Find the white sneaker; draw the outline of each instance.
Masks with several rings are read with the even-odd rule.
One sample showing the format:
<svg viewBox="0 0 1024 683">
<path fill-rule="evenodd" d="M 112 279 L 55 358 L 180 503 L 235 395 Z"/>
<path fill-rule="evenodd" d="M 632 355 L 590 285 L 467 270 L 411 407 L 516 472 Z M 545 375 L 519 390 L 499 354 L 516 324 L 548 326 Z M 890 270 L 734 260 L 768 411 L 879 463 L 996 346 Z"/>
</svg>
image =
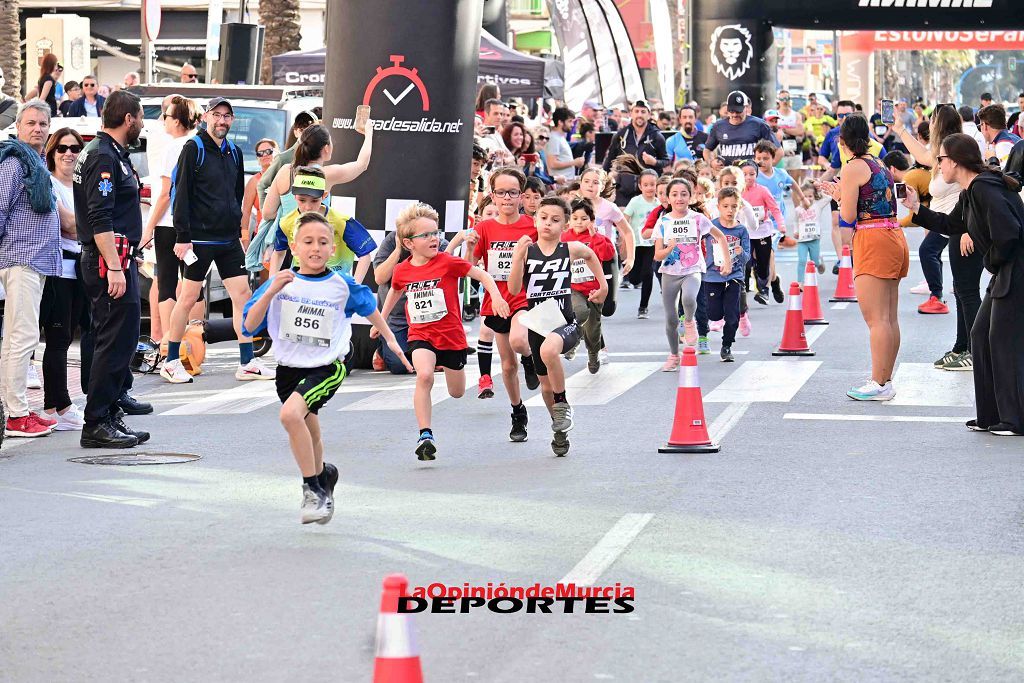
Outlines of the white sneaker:
<svg viewBox="0 0 1024 683">
<path fill-rule="evenodd" d="M 274 380 L 276 376 L 276 370 L 267 366 L 258 359 L 253 358 L 248 364 L 236 368 L 235 378 L 241 381 L 264 380 Z"/>
<path fill-rule="evenodd" d="M 62 414 L 55 412 L 46 411 L 44 415 L 48 418 L 57 420 L 57 424 L 53 427 L 54 431 L 79 431 L 83 429 L 84 425 L 84 415 L 79 407 L 73 404 Z"/>
<path fill-rule="evenodd" d="M 333 504 L 329 504 L 327 497 L 311 489 L 305 482 L 303 485 L 303 501 L 300 509 L 301 513 L 301 523 L 307 524 L 329 519 L 333 513 Z"/>
<path fill-rule="evenodd" d="M 26 379 L 27 379 L 26 386 L 27 389 L 41 389 L 42 387 L 41 380 L 35 365 L 30 361 L 28 368 Z"/>
<path fill-rule="evenodd" d="M 168 382 L 176 384 L 194 382 L 192 377 L 188 372 L 179 358 L 171 361 L 165 361 L 160 372 L 160 376 Z"/>
<path fill-rule="evenodd" d="M 598 358 L 599 362 L 603 365 L 610 363 L 610 357 L 607 349 L 601 349 L 598 354 Z"/>
<path fill-rule="evenodd" d="M 887 401 L 895 398 L 896 393 L 891 381 L 886 382 L 885 385 L 880 385 L 873 380 L 869 380 L 866 384 L 860 387 L 850 389 L 846 394 L 851 398 L 855 400 L 866 401 Z"/>
<path fill-rule="evenodd" d="M 923 281 L 909 289 L 912 294 L 923 295 L 927 295 L 931 293 L 928 285 L 926 281 Z"/>
</svg>

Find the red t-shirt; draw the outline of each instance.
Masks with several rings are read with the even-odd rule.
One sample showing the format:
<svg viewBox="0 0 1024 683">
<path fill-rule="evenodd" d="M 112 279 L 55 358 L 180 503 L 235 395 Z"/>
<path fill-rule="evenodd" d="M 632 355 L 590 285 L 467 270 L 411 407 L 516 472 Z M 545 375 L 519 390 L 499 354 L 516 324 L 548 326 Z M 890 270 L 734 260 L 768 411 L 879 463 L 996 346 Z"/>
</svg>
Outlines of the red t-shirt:
<svg viewBox="0 0 1024 683">
<path fill-rule="evenodd" d="M 465 276 L 473 266 L 468 261 L 441 251 L 425 265 L 413 266 L 410 258 L 395 265 L 390 287 L 397 291 L 405 290 L 407 297 L 406 315 L 409 322 L 408 340 L 425 341 L 438 350 L 461 350 L 467 348 L 467 341 L 461 318 L 461 300 L 458 290 L 458 279 Z"/>
<path fill-rule="evenodd" d="M 533 219 L 523 214 L 515 223 L 508 225 L 501 223 L 494 219 L 482 221 L 474 227 L 480 238 L 474 249 L 474 254 L 478 259 L 482 259 L 483 267 L 496 281 L 497 287 L 503 298 L 509 304 L 511 313 L 527 308 L 527 300 L 525 290 L 521 290 L 519 294 L 513 297 L 508 291 L 507 281 L 511 266 L 512 253 L 518 241 L 524 235 L 529 236 L 532 241 L 537 241 L 537 231 Z M 481 316 L 494 315 L 491 305 L 489 294 L 485 293 L 481 308 Z"/>
<path fill-rule="evenodd" d="M 592 235 L 587 232 L 577 233 L 571 229 L 566 229 L 561 236 L 561 241 L 566 243 L 576 241 L 586 245 L 592 249 L 599 260 L 603 262 L 616 258 L 616 248 L 608 238 L 599 232 Z M 585 295 L 600 288 L 600 283 L 595 279 L 589 267 L 583 259 L 574 259 L 571 266 L 572 276 L 571 289 Z"/>
</svg>

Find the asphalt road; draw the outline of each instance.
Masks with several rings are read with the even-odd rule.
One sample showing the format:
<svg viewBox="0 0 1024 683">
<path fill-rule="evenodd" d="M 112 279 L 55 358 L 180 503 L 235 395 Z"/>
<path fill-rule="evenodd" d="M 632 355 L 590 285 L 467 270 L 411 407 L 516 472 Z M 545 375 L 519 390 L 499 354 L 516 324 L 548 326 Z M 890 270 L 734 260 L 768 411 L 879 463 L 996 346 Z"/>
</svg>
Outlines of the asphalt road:
<svg viewBox="0 0 1024 683">
<path fill-rule="evenodd" d="M 157 414 L 131 421 L 155 434 L 145 451 L 201 454 L 192 464 L 116 468 L 68 462 L 81 454 L 75 433 L 3 445 L 0 468 L 0 681 L 371 680 L 381 579 L 393 571 L 407 574 L 412 584 L 553 585 L 563 578 L 636 588 L 632 614 L 420 614 L 413 619 L 427 681 L 938 680 L 1020 680 L 1024 675 L 1022 440 L 968 432 L 960 421 L 973 415 L 970 374 L 935 371 L 929 365 L 953 343 L 954 317 L 916 314 L 921 298 L 906 291 L 921 278 L 916 260 L 901 297 L 904 340 L 897 377 L 897 400 L 889 404 L 856 404 L 843 393 L 868 374 L 867 333 L 856 306 L 824 307 L 831 325 L 812 329 L 814 358 L 773 359 L 786 306 L 753 307 L 753 335 L 736 342 L 737 363 L 723 365 L 715 355 L 699 357 L 705 409 L 723 449 L 717 455 L 659 455 L 671 427 L 677 376 L 657 372 L 665 351 L 660 304 L 646 322 L 634 319 L 638 292 L 624 291 L 618 315 L 605 323 L 613 361 L 592 381 L 582 356 L 568 365 L 577 421 L 568 458 L 552 457 L 544 409 L 531 405 L 531 437 L 525 445 L 508 442 L 508 407 L 500 383 L 494 400 L 442 400 L 434 407 L 440 459 L 426 467 L 413 457 L 416 434 L 409 379 L 357 372 L 322 413 L 328 457 L 341 468 L 336 515 L 328 526 L 298 524 L 300 491 L 270 383 L 237 384 L 231 374 L 235 351 L 228 344 L 213 348 L 203 375 L 191 386 L 167 386 L 154 377 L 140 378 L 137 394 L 154 402 Z M 829 273 L 820 280 L 827 295 L 836 281 Z M 787 279 L 795 268 L 787 261 L 779 267 Z"/>
</svg>

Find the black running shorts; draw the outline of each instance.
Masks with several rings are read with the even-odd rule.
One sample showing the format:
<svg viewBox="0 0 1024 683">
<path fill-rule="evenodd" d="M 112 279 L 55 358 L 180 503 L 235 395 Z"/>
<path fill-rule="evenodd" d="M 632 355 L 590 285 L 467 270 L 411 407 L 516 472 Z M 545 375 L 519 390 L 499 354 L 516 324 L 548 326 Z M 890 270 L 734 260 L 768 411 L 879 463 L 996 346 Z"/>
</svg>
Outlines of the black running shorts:
<svg viewBox="0 0 1024 683">
<path fill-rule="evenodd" d="M 564 353 L 574 348 L 579 342 L 581 338 L 581 332 L 578 324 L 575 320 L 554 330 L 549 334 L 555 334 L 562 338 L 562 348 L 560 353 Z M 528 334 L 528 338 L 535 369 L 537 376 L 545 376 L 549 373 L 540 353 L 541 347 L 546 338 L 531 330 Z"/>
<path fill-rule="evenodd" d="M 434 347 L 428 342 L 420 340 L 413 340 L 408 343 L 408 349 L 406 353 L 411 362 L 413 351 L 420 349 L 424 349 L 430 351 L 436 355 L 435 366 L 446 368 L 453 370 L 463 370 L 467 361 L 468 349 L 454 350 L 439 350 Z"/>
<path fill-rule="evenodd" d="M 192 244 L 192 249 L 198 260 L 190 265 L 186 265 L 184 271 L 184 278 L 191 281 L 200 282 L 205 279 L 212 263 L 216 263 L 219 275 L 222 281 L 239 276 L 248 276 L 248 272 L 245 268 L 245 254 L 238 239 L 225 244 Z"/>
<path fill-rule="evenodd" d="M 278 365 L 276 377 L 276 390 L 283 405 L 293 393 L 299 394 L 306 403 L 310 412 L 316 414 L 334 395 L 348 374 L 346 365 L 339 359 L 328 365 L 314 368 L 300 368 Z"/>
</svg>

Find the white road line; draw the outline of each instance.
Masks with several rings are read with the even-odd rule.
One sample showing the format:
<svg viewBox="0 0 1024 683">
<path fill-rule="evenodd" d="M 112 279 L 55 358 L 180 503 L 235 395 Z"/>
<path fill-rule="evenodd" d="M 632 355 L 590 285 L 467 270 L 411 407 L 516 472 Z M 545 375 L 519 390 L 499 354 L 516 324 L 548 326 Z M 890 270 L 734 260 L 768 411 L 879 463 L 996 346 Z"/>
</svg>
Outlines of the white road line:
<svg viewBox="0 0 1024 683">
<path fill-rule="evenodd" d="M 161 503 L 161 501 L 100 494 L 92 494 L 72 492 L 45 491 L 16 487 L 4 486 L 0 486 L 1 489 L 44 495 L 49 495 L 74 498 L 98 502 L 120 504 L 139 507 L 153 507 Z"/>
<path fill-rule="evenodd" d="M 747 402 L 789 402 L 821 365 L 822 361 L 812 361 L 787 358 L 773 361 L 745 361 L 708 395 L 704 398 L 704 402 L 732 403 Z"/>
<path fill-rule="evenodd" d="M 901 362 L 892 379 L 897 391 L 896 396 L 890 403 L 896 405 L 974 407 L 974 385 L 972 372 L 956 372 L 937 370 L 929 363 L 911 363 Z"/>
<path fill-rule="evenodd" d="M 641 532 L 654 516 L 650 513 L 628 513 L 623 516 L 585 556 L 558 582 L 564 584 L 573 583 L 578 586 L 591 586 L 607 568 L 611 566 Z"/>
<path fill-rule="evenodd" d="M 805 329 L 805 336 L 809 346 L 813 345 L 829 327 L 827 326 L 807 326 Z"/>
<path fill-rule="evenodd" d="M 164 411 L 160 415 L 238 414 L 247 413 L 258 409 L 277 401 L 276 387 L 274 381 L 255 381 L 205 397 L 193 402 Z"/>
<path fill-rule="evenodd" d="M 831 305 L 831 310 L 843 310 L 849 307 L 850 302 L 838 302 Z"/>
<path fill-rule="evenodd" d="M 566 378 L 566 387 L 570 401 L 574 406 L 587 405 L 605 405 L 627 391 L 654 373 L 660 371 L 661 363 L 639 362 L 625 362 L 603 365 L 598 374 L 592 374 L 585 368 Z M 526 401 L 527 406 L 544 406 L 542 398 L 539 394 Z"/>
<path fill-rule="evenodd" d="M 173 391 L 152 393 L 138 394 L 139 398 L 143 398 L 147 400 L 174 399 L 182 398 L 187 399 L 209 396 L 222 392 L 222 390 L 183 390 L 181 391 Z"/>
<path fill-rule="evenodd" d="M 627 352 L 614 352 L 607 354 L 611 357 L 667 357 L 668 353 L 668 349 L 661 351 L 649 351 Z M 744 355 L 749 354 L 749 351 L 740 351 L 734 350 L 732 355 Z"/>
<path fill-rule="evenodd" d="M 416 381 L 415 376 L 410 375 L 403 378 L 402 384 L 380 387 L 359 387 L 357 391 L 376 391 L 372 395 L 341 407 L 337 412 L 410 410 L 412 408 Z M 443 373 L 434 373 L 434 384 L 431 391 L 431 404 L 435 405 L 450 398 Z M 466 380 L 467 392 L 473 388 L 479 378 L 478 369 L 466 367 Z M 351 388 L 348 393 L 356 393 Z"/>
<path fill-rule="evenodd" d="M 972 417 L 933 416 L 897 415 L 872 415 L 856 414 L 852 415 L 842 414 L 786 413 L 782 418 L 795 420 L 840 421 L 862 421 L 903 422 L 953 423 L 964 423 Z"/>
<path fill-rule="evenodd" d="M 730 403 L 715 419 L 709 427 L 709 435 L 712 441 L 719 442 L 742 418 L 750 406 L 749 402 Z"/>
</svg>

